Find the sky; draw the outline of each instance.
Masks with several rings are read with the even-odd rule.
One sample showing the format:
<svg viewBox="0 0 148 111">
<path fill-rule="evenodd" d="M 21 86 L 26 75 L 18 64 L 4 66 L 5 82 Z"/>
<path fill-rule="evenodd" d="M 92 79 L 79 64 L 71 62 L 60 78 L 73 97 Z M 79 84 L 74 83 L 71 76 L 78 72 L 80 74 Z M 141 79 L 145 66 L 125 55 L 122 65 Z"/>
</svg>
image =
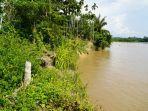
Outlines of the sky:
<svg viewBox="0 0 148 111">
<path fill-rule="evenodd" d="M 86 5 L 87 4 L 88 4 L 91 10 L 91 6 L 95 3 L 99 6 L 98 7 L 95 11 L 92 11 L 97 15 L 101 14 L 102 17 L 106 17 L 106 20 L 108 24 L 105 28 L 106 28 L 110 31 L 113 36 L 118 37 L 116 36 L 125 37 L 132 37 L 134 36 L 139 37 L 148 36 L 148 0 L 84 0 Z M 85 14 L 84 8 L 83 11 Z"/>
</svg>

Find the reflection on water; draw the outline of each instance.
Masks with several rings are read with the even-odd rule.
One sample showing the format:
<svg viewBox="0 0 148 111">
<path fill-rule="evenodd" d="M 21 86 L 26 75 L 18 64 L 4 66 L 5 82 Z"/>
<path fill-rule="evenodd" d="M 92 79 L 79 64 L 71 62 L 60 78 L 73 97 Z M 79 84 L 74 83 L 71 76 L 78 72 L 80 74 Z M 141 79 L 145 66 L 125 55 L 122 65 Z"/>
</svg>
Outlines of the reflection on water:
<svg viewBox="0 0 148 111">
<path fill-rule="evenodd" d="M 79 71 L 82 72 L 81 77 L 84 83 L 87 84 L 87 88 L 90 98 L 94 104 L 98 104 L 102 106 L 103 107 L 105 111 L 148 111 L 148 44 L 138 43 L 113 43 L 110 49 L 104 51 L 96 52 L 93 53 L 85 57 L 81 57 L 79 61 Z"/>
</svg>

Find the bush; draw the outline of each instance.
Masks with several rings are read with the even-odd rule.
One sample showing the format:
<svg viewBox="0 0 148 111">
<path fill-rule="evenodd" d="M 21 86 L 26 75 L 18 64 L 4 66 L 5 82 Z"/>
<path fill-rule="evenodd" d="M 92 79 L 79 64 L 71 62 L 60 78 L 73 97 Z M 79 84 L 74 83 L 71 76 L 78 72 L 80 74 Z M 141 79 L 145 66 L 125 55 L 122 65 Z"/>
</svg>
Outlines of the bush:
<svg viewBox="0 0 148 111">
<path fill-rule="evenodd" d="M 92 109 L 92 107 L 88 101 L 85 89 L 82 84 L 77 73 L 71 72 L 71 73 L 66 71 L 64 72 L 54 69 L 48 70 L 50 69 L 44 69 L 38 73 L 38 76 L 34 77 L 34 79 L 32 83 L 25 89 L 20 90 L 16 98 L 12 98 L 9 103 L 5 108 L 4 106 L 4 110 L 13 110 L 32 111 L 40 110 L 49 111 L 91 111 Z"/>
<path fill-rule="evenodd" d="M 100 33 L 95 33 L 94 45 L 96 48 L 97 51 L 99 48 L 104 49 L 107 47 L 109 47 L 111 43 L 111 35 L 108 34 L 108 32 L 102 33 L 104 32 Z M 107 33 L 107 34 L 106 35 L 106 33 Z"/>
<path fill-rule="evenodd" d="M 85 47 L 86 43 L 83 41 L 78 39 L 74 40 L 69 39 L 65 39 L 62 43 L 62 45 L 57 48 L 56 51 L 56 59 L 55 64 L 56 68 L 61 69 L 76 69 L 76 65 L 78 57 L 78 54 L 84 52 L 85 52 Z"/>
<path fill-rule="evenodd" d="M 0 35 L 0 79 L 1 77 L 0 84 L 1 84 L 0 91 L 5 95 L 9 94 L 17 87 L 21 85 L 21 81 L 23 80 L 24 70 L 25 63 L 27 60 L 31 62 L 32 64 L 32 74 L 35 75 L 38 71 L 40 65 L 40 61 L 38 60 L 41 54 L 41 53 L 38 48 L 35 44 L 31 44 L 26 40 L 21 40 L 19 36 L 16 34 L 9 33 L 5 35 L 3 34 Z"/>
<path fill-rule="evenodd" d="M 82 84 L 77 73 L 75 72 L 69 72 L 65 70 L 70 69 L 75 69 L 77 60 L 78 54 L 84 52 L 85 48 L 86 42 L 78 39 L 74 40 L 70 39 L 61 39 L 59 46 L 56 47 L 56 67 L 65 71 L 62 72 L 57 69 L 51 69 L 53 70 L 45 69 L 40 67 L 40 58 L 42 54 L 41 45 L 37 44 L 32 44 L 27 40 L 19 36 L 14 30 L 10 30 L 13 32 L 9 32 L 9 28 L 7 29 L 8 33 L 1 32 L 0 37 L 0 79 L 1 77 L 0 83 L 1 87 L 0 88 L 1 95 L 0 96 L 0 110 L 9 111 L 17 110 L 28 111 L 44 110 L 49 111 L 49 110 L 56 111 L 91 111 L 93 108 L 88 101 L 85 89 Z M 23 81 L 24 71 L 24 67 L 26 60 L 30 61 L 32 64 L 32 72 L 33 80 L 29 86 L 25 89 L 20 89 L 16 96 L 12 95 L 12 91 L 13 93 L 15 88 L 16 89 L 21 86 L 21 82 Z"/>
</svg>

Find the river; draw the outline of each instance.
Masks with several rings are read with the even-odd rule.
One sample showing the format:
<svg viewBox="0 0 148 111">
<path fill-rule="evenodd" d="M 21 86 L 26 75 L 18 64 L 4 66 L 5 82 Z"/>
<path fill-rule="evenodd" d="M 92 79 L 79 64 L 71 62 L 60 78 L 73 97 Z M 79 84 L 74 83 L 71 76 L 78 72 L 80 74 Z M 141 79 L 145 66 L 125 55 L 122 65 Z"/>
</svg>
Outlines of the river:
<svg viewBox="0 0 148 111">
<path fill-rule="evenodd" d="M 86 56 L 80 58 L 79 63 L 79 70 L 82 74 L 80 75 L 83 82 L 87 85 L 87 89 L 90 100 L 96 105 L 101 105 L 102 108 L 103 106 L 104 111 L 148 111 L 148 44 L 144 43 L 126 43 L 114 42 L 109 49 L 107 49 L 103 51 L 94 52 Z"/>
</svg>

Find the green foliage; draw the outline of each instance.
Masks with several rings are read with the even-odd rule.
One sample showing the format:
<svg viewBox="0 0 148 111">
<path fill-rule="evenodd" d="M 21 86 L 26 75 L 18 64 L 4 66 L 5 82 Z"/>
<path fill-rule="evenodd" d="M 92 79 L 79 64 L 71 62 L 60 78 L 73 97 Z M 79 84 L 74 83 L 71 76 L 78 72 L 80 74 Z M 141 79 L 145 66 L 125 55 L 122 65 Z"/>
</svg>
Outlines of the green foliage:
<svg viewBox="0 0 148 111">
<path fill-rule="evenodd" d="M 78 37 L 84 39 L 90 40 L 93 42 L 98 42 L 94 40 L 95 33 L 99 33 L 98 37 L 101 33 L 104 38 L 105 38 L 102 44 L 104 44 L 103 48 L 104 47 L 108 47 L 110 45 L 105 45 L 104 43 L 109 43 L 107 42 L 111 41 L 111 35 L 109 38 L 109 33 L 107 34 L 102 34 L 103 28 L 107 24 L 105 20 L 105 16 L 103 19 L 99 14 L 99 17 L 98 17 L 90 11 L 88 13 L 84 14 L 81 15 L 81 8 L 83 5 L 84 1 L 80 0 L 80 3 L 75 0 L 58 0 L 60 1 L 52 0 L 36 0 L 32 1 L 24 0 L 9 0 L 9 1 L 5 3 L 5 14 L 6 12 L 5 21 L 9 21 L 19 33 L 22 37 L 29 39 L 30 41 L 34 43 L 41 42 L 50 44 L 52 49 L 54 50 L 57 46 L 61 45 L 61 40 L 65 38 L 71 38 Z M 94 10 L 99 7 L 94 3 L 93 7 L 92 5 L 92 10 L 96 11 Z M 89 5 L 84 6 L 87 8 L 88 6 Z M 78 17 L 81 19 L 76 19 Z M 34 36 L 37 35 L 39 36 Z"/>
<path fill-rule="evenodd" d="M 1 78 L 0 82 L 1 86 L 0 89 L 1 93 L 9 94 L 15 88 L 21 85 L 21 81 L 23 80 L 24 71 L 24 67 L 25 63 L 27 60 L 31 62 L 32 64 L 32 74 L 35 75 L 39 69 L 40 61 L 38 60 L 41 54 L 38 47 L 34 44 L 30 44 L 27 40 L 20 40 L 17 34 L 15 33 L 8 33 L 6 34 L 1 34 L 0 37 L 0 78 Z"/>
<path fill-rule="evenodd" d="M 85 47 L 86 43 L 85 42 L 78 39 L 74 40 L 68 39 L 66 39 L 62 42 L 61 46 L 59 46 L 56 50 L 56 57 L 55 66 L 60 69 L 76 69 L 76 65 L 78 57 L 78 54 L 83 52 L 85 51 Z"/>
<path fill-rule="evenodd" d="M 95 27 L 94 25 L 95 29 L 94 30 L 98 32 L 101 32 L 103 27 L 108 24 L 107 23 L 106 21 L 105 23 L 105 17 L 101 19 L 101 15 L 98 15 L 100 16 L 95 18 L 95 24 L 94 22 Z"/>
<path fill-rule="evenodd" d="M 139 38 L 137 37 L 133 37 L 123 38 L 119 37 L 115 37 L 111 39 L 113 40 L 111 41 L 118 42 L 148 42 L 148 37 Z"/>
<path fill-rule="evenodd" d="M 103 18 L 101 18 L 100 14 L 99 17 L 97 17 L 91 12 L 87 13 L 89 14 L 83 14 L 80 19 L 79 22 L 79 33 L 80 37 L 84 39 L 91 40 L 94 44 L 96 48 L 97 51 L 99 47 L 100 48 L 104 49 L 105 47 L 109 47 L 111 43 L 111 37 L 112 37 L 109 31 L 105 29 L 104 28 L 105 25 L 107 25 L 107 22 L 105 21 L 105 17 Z M 94 4 L 93 8 L 97 7 L 96 6 L 96 4 Z"/>
<path fill-rule="evenodd" d="M 3 106 L 5 107 L 2 109 L 13 110 L 32 111 L 43 110 L 48 111 L 52 110 L 53 111 L 91 111 L 94 109 L 93 108 L 90 104 L 87 99 L 87 95 L 84 87 L 83 86 L 77 73 L 71 72 L 62 72 L 58 70 L 54 69 L 48 70 L 50 69 L 44 69 L 38 73 L 38 76 L 34 77 L 34 79 L 32 83 L 25 89 L 20 90 L 18 93 L 17 97 L 13 98 L 12 96 L 7 102 L 7 106 Z"/>
<path fill-rule="evenodd" d="M 59 1 L 53 0 L 35 0 L 31 1 L 27 0 L 9 0 L 6 4 L 5 9 L 5 13 L 7 13 L 5 17 L 5 21 L 8 22 L 8 21 L 20 32 L 21 36 L 22 36 L 28 39 L 32 42 L 35 42 L 37 38 L 35 37 L 37 36 L 33 36 L 34 30 L 36 30 L 38 31 L 36 32 L 41 34 L 43 38 L 43 42 L 47 43 L 53 38 L 51 37 L 55 37 L 59 36 L 58 34 L 60 34 L 60 36 L 61 37 L 65 36 L 65 32 L 67 36 L 68 35 L 72 33 L 72 31 L 68 30 L 71 26 L 71 19 L 73 15 L 76 15 L 80 13 L 81 6 L 83 5 L 83 0 L 80 0 L 80 2 L 78 2 L 75 0 L 66 1 L 60 0 Z"/>
<path fill-rule="evenodd" d="M 95 33 L 94 42 L 94 44 L 96 48 L 97 51 L 99 47 L 103 49 L 106 47 L 109 47 L 111 43 L 111 36 L 109 32 L 110 31 L 104 30 L 103 30 L 99 33 Z"/>
</svg>

